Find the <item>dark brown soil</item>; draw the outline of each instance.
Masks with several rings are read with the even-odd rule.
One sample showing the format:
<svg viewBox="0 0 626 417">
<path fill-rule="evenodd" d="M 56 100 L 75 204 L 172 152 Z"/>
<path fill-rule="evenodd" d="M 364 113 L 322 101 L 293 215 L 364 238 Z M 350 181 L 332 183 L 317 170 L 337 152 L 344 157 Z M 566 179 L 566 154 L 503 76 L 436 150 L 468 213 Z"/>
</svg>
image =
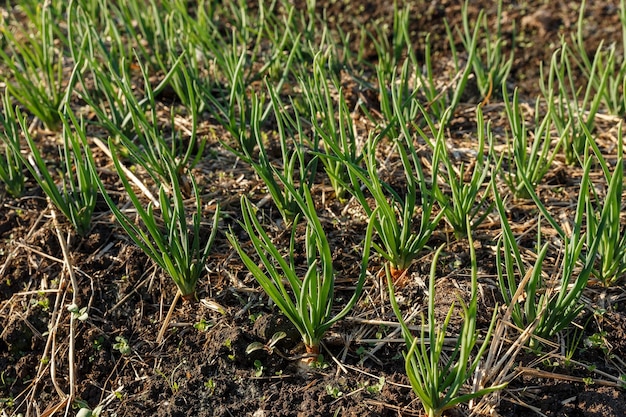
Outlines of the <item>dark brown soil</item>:
<svg viewBox="0 0 626 417">
<path fill-rule="evenodd" d="M 374 257 L 370 263 L 371 277 L 355 310 L 331 329 L 323 347 L 324 367 L 304 369 L 296 358 L 304 352 L 298 338 L 245 269 L 223 234 L 219 234 L 203 277 L 198 284 L 198 301 L 177 304 L 163 342 L 157 345 L 157 335 L 176 293 L 176 286 L 122 233 L 103 203 L 98 205 L 93 230 L 86 239 L 74 235 L 59 217 L 61 234 L 72 235 L 68 245 L 80 292 L 76 294 L 79 306 L 89 306 L 87 321 L 74 323 L 75 335 L 70 335 L 68 275 L 50 208 L 38 187 L 30 182 L 26 196 L 16 200 L 4 195 L 0 215 L 0 409 L 4 415 L 46 416 L 75 414 L 78 402 L 68 406 L 63 400 L 71 391 L 90 408 L 102 405 L 102 416 L 406 416 L 421 415 L 420 405 L 408 383 L 402 359 L 404 343 L 374 343 L 375 339 L 399 337 L 387 321 L 396 321 L 378 277 L 382 262 Z M 529 352 L 518 358 L 518 365 L 545 372 L 519 375 L 502 394 L 493 411 L 500 416 L 626 416 L 625 391 L 593 381 L 626 374 L 626 300 L 623 283 L 609 290 L 594 285 L 586 296 L 590 307 L 577 321 L 579 332 L 564 335 L 543 359 Z M 573 1 L 533 1 L 505 3 L 501 28 L 506 40 L 516 39 L 511 85 L 518 86 L 525 100 L 532 102 L 538 93 L 539 65 L 548 62 L 562 35 L 567 39 L 575 30 L 579 5 Z M 197 173 L 206 201 L 220 201 L 225 215 L 219 227 L 238 231 L 239 197 L 247 193 L 256 203 L 265 196 L 257 177 L 212 139 Z M 335 254 L 340 301 L 350 295 L 346 290 L 358 274 L 359 246 L 365 232 L 362 217 L 343 213 L 343 205 L 328 197 L 320 211 Z M 436 299 L 442 319 L 453 301 L 469 298 L 469 250 L 466 241 L 454 242 L 453 235 L 441 229 L 428 244 L 431 248 L 450 241 L 439 263 Z M 444 20 L 460 26 L 460 2 L 442 1 L 411 3 L 411 31 L 415 37 L 415 50 L 422 51 L 425 33 L 431 33 L 435 61 L 448 62 L 450 50 L 445 39 Z M 327 15 L 330 24 L 356 34 L 392 23 L 393 1 L 354 0 L 350 1 L 317 1 L 316 10 Z M 485 331 L 496 303 L 502 301 L 496 286 L 494 248 L 499 223 L 495 216 L 476 232 L 479 262 L 480 302 L 479 328 Z M 585 37 L 590 54 L 600 42 L 622 42 L 617 1 L 587 4 Z M 558 163 L 540 192 L 567 216 L 576 195 L 578 171 Z M 427 283 L 432 255 L 428 249 L 409 272 L 408 283 L 398 293 L 404 311 L 428 304 Z M 475 118 L 472 103 L 461 103 L 449 133 L 456 146 L 475 139 Z M 510 220 L 520 228 L 534 228 L 537 215 L 530 203 L 518 202 L 510 208 Z M 266 342 L 279 329 L 289 333 L 272 354 L 262 351 L 246 354 L 249 343 Z M 266 217 L 277 239 L 287 240 L 278 213 L 267 204 Z M 494 102 L 484 110 L 496 131 L 503 128 L 503 107 Z M 469 10 L 473 17 L 483 7 L 495 27 L 493 1 L 473 1 Z M 570 340 L 578 340 L 569 364 L 563 360 Z M 320 203 L 326 187 L 321 184 L 311 191 Z M 458 329 L 462 319 L 455 315 L 449 328 L 452 334 Z M 586 342 L 591 335 L 604 335 L 600 345 Z M 367 48 L 364 59 L 375 59 L 376 51 Z M 468 409 L 464 406 L 447 415 L 462 415 Z M 70 353 L 74 355 L 75 371 L 70 373 Z M 216 312 L 209 302 L 218 303 L 224 311 Z M 108 187 L 120 189 L 111 176 Z M 528 236 L 528 247 L 534 246 L 533 233 Z M 207 220 L 215 207 L 206 206 Z M 127 352 L 120 343 L 127 341 Z"/>
</svg>

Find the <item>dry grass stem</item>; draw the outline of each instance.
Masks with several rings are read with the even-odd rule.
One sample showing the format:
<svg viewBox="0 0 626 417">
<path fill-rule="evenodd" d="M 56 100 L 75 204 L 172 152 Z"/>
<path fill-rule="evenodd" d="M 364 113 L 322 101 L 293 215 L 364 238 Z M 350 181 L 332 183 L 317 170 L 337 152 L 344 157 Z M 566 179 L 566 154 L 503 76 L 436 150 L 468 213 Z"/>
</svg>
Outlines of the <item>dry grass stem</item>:
<svg viewBox="0 0 626 417">
<path fill-rule="evenodd" d="M 128 169 L 125 165 L 120 162 L 120 165 L 123 171 L 126 175 L 141 191 L 151 202 L 155 208 L 159 208 L 160 204 L 158 199 L 154 197 L 148 189 L 143 183 L 143 182 L 136 177 L 133 172 Z M 110 149 L 98 138 L 91 138 L 97 147 L 105 153 L 109 159 L 113 159 Z"/>
</svg>

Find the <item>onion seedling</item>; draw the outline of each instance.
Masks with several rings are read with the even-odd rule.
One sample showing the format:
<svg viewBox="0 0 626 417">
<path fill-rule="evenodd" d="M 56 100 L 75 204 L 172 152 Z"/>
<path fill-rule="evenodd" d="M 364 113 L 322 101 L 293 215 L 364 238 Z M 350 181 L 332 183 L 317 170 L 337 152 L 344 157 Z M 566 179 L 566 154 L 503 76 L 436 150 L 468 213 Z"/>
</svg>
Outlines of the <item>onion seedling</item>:
<svg viewBox="0 0 626 417">
<path fill-rule="evenodd" d="M 291 186 L 285 183 L 287 188 L 299 205 L 307 224 L 305 238 L 306 270 L 303 277 L 298 276 L 296 261 L 295 244 L 297 221 L 293 225 L 289 253 L 285 259 L 257 218 L 254 207 L 246 197 L 242 197 L 241 204 L 243 219 L 242 226 L 248 235 L 264 269 L 245 252 L 232 231 L 226 235 L 248 269 L 270 298 L 294 325 L 302 337 L 307 353 L 317 357 L 321 340 L 328 329 L 350 311 L 360 296 L 366 277 L 373 227 L 373 221 L 368 226 L 364 242 L 361 271 L 352 296 L 344 307 L 337 313 L 333 313 L 335 271 L 330 246 L 316 212 L 314 203 L 309 191 L 305 188 L 303 197 Z"/>
<path fill-rule="evenodd" d="M 391 306 L 399 321 L 408 350 L 405 356 L 405 367 L 411 386 L 421 402 L 425 412 L 430 417 L 439 417 L 446 410 L 473 399 L 504 388 L 507 384 L 501 384 L 463 393 L 478 366 L 487 347 L 496 321 L 496 308 L 483 343 L 478 346 L 477 319 L 478 296 L 477 269 L 477 262 L 471 234 L 468 235 L 472 267 L 471 278 L 471 299 L 468 306 L 461 301 L 463 324 L 457 337 L 454 348 L 450 354 L 444 354 L 446 333 L 455 305 L 451 306 L 443 322 L 438 325 L 436 320 L 435 301 L 435 285 L 437 264 L 443 245 L 436 251 L 431 265 L 428 298 L 428 315 L 427 319 L 422 315 L 422 321 L 420 337 L 414 337 L 404 320 L 395 296 L 393 281 L 388 267 L 386 268 Z M 471 354 L 476 346 L 478 350 L 473 358 Z"/>
<path fill-rule="evenodd" d="M 584 152 L 587 142 L 582 126 L 584 124 L 589 131 L 593 130 L 595 122 L 595 117 L 598 112 L 603 97 L 602 93 L 606 86 L 611 66 L 603 67 L 601 63 L 603 54 L 596 54 L 591 67 L 586 75 L 588 85 L 583 89 L 578 89 L 578 73 L 572 69 L 571 54 L 571 47 L 563 42 L 559 50 L 554 52 L 547 75 L 542 72 L 540 78 L 540 86 L 543 95 L 548 105 L 552 120 L 559 136 L 563 138 L 563 144 L 566 162 L 570 165 L 576 163 Z"/>
<path fill-rule="evenodd" d="M 601 98 L 604 109 L 610 114 L 618 116 L 623 116 L 626 109 L 625 95 L 623 94 L 626 81 L 626 61 L 620 57 L 618 45 L 626 45 L 626 1 L 620 0 L 619 11 L 620 24 L 622 35 L 622 43 L 599 44 L 596 50 L 589 53 L 585 44 L 586 33 L 589 22 L 584 20 L 588 13 L 585 0 L 579 3 L 579 15 L 576 27 L 576 34 L 572 36 L 572 48 L 574 52 L 573 57 L 584 77 L 577 85 L 587 84 L 593 87 L 595 95 Z M 605 81 L 603 76 L 595 76 L 598 74 L 607 74 Z"/>
<path fill-rule="evenodd" d="M 515 281 L 515 268 L 521 277 L 531 274 L 531 278 L 527 281 L 523 305 L 514 308 L 512 315 L 512 320 L 518 328 L 525 328 L 535 320 L 539 320 L 533 335 L 542 338 L 549 338 L 570 325 L 583 308 L 580 299 L 593 269 L 598 249 L 606 224 L 605 211 L 593 230 L 587 223 L 587 236 L 582 232 L 583 220 L 586 213 L 590 182 L 591 157 L 585 163 L 575 216 L 573 222 L 571 235 L 567 236 L 530 187 L 526 178 L 527 188 L 541 212 L 559 233 L 563 242 L 562 253 L 559 269 L 561 277 L 556 285 L 548 287 L 542 276 L 545 272 L 544 264 L 549 246 L 548 242 L 539 247 L 535 262 L 532 267 L 527 267 L 523 262 L 520 249 L 507 220 L 504 204 L 493 182 L 493 192 L 502 225 L 503 236 L 498 243 L 496 254 L 496 263 L 501 294 L 507 304 L 517 301 L 512 298 L 518 287 Z M 577 266 L 579 261 L 583 263 L 582 269 Z M 531 344 L 537 344 L 532 339 Z M 587 250 L 583 252 L 585 245 Z"/>
<path fill-rule="evenodd" d="M 489 215 L 490 207 L 487 201 L 488 192 L 484 192 L 480 195 L 490 170 L 489 166 L 486 162 L 489 158 L 484 155 L 485 141 L 487 137 L 491 149 L 493 143 L 490 123 L 485 124 L 481 106 L 477 106 L 478 144 L 476 151 L 476 163 L 471 166 L 471 170 L 462 163 L 457 169 L 448 151 L 445 139 L 446 126 L 442 125 L 437 129 L 423 109 L 424 114 L 430 129 L 436 136 L 433 153 L 433 165 L 441 175 L 442 182 L 450 187 L 450 194 L 444 193 L 439 181 L 433 181 L 433 194 L 441 207 L 447 221 L 453 229 L 456 238 L 466 237 Z M 430 138 L 420 129 L 420 135 L 428 142 Z M 470 175 L 469 183 L 464 179 Z M 443 164 L 443 169 L 439 168 L 439 164 Z M 468 217 L 471 222 L 465 222 Z M 469 224 L 471 229 L 466 228 Z"/>
<path fill-rule="evenodd" d="M 20 156 L 21 141 L 20 134 L 21 130 L 9 94 L 5 91 L 3 98 L 3 108 L 0 114 L 0 124 L 4 130 L 0 135 L 0 143 L 4 143 L 4 154 L 0 153 L 0 179 L 4 184 L 6 191 L 14 197 L 19 197 L 24 193 L 25 179 L 23 170 L 24 166 L 23 160 Z"/>
<path fill-rule="evenodd" d="M 330 75 L 327 68 L 331 66 L 336 58 L 331 55 L 327 57 L 322 54 L 317 54 L 313 62 L 313 74 L 302 78 L 300 82 L 305 100 L 307 104 L 313 130 L 312 149 L 317 150 L 321 142 L 323 150 L 317 154 L 324 167 L 336 196 L 340 201 L 344 201 L 347 193 L 346 184 L 350 183 L 348 169 L 345 160 L 358 165 L 361 158 L 356 128 L 341 86 L 338 80 L 333 79 L 330 84 L 327 80 Z M 333 103 L 333 96 L 336 90 L 338 96 L 337 103 Z"/>
<path fill-rule="evenodd" d="M 24 164 L 50 200 L 65 216 L 71 223 L 78 234 L 85 236 L 91 228 L 91 221 L 97 198 L 97 190 L 90 173 L 88 156 L 83 153 L 83 145 L 86 141 L 86 135 L 83 121 L 79 123 L 71 110 L 67 107 L 64 113 L 58 113 L 64 129 L 62 130 L 63 146 L 59 150 L 59 154 L 62 164 L 59 170 L 61 185 L 57 185 L 34 139 L 30 133 L 27 124 L 26 117 L 18 110 L 16 115 L 31 152 L 31 157 L 27 158 L 20 154 Z M 19 149 L 14 148 L 14 152 L 19 153 Z"/>
<path fill-rule="evenodd" d="M 287 182 L 301 197 L 304 188 L 309 187 L 313 183 L 317 168 L 317 157 L 307 160 L 303 143 L 293 143 L 292 138 L 296 135 L 292 129 L 295 124 L 301 137 L 302 129 L 295 120 L 286 114 L 285 105 L 281 102 L 277 92 L 271 85 L 266 84 L 271 102 L 271 109 L 276 120 L 281 159 L 276 165 L 280 165 L 280 173 L 275 166 L 267 147 L 264 143 L 264 136 L 261 130 L 262 115 L 264 106 L 264 98 L 256 93 L 251 93 L 250 128 L 249 126 L 250 136 L 255 142 L 259 152 L 254 154 L 245 147 L 238 150 L 222 142 L 223 146 L 232 152 L 239 158 L 249 164 L 264 183 L 276 207 L 281 214 L 285 223 L 290 224 L 300 212 L 300 208 L 294 194 L 286 188 Z"/>
<path fill-rule="evenodd" d="M 347 162 L 352 184 L 351 190 L 369 217 L 382 243 L 373 242 L 372 245 L 376 252 L 389 262 L 392 276 L 395 280 L 399 279 L 426 245 L 445 212 L 441 211 L 432 217 L 435 200 L 426 182 L 417 153 L 410 138 L 406 136 L 408 132 L 403 128 L 402 138 L 393 142 L 400 157 L 406 179 L 406 192 L 401 196 L 379 178 L 376 150 L 378 139 L 369 140 L 364 151 L 364 159 L 367 171 Z M 370 208 L 368 200 L 361 188 L 361 184 L 370 192 L 375 201 L 376 209 Z M 437 175 L 434 167 L 433 179 Z M 420 217 L 419 221 L 415 219 L 416 215 Z"/>
<path fill-rule="evenodd" d="M 622 224 L 621 218 L 623 203 L 623 192 L 624 176 L 623 157 L 622 124 L 620 123 L 617 136 L 618 140 L 617 157 L 614 170 L 610 173 L 607 162 L 585 125 L 581 124 L 588 141 L 600 164 L 608 187 L 604 199 L 602 208 L 600 205 L 600 196 L 595 192 L 595 187 L 591 187 L 594 195 L 595 203 L 589 194 L 586 202 L 587 212 L 586 218 L 589 231 L 587 235 L 588 245 L 592 245 L 592 237 L 600 235 L 600 242 L 598 248 L 599 261 L 593 273 L 605 286 L 613 285 L 626 274 L 626 230 Z M 600 233 L 599 226 L 602 221 L 606 217 L 604 230 Z"/>
<path fill-rule="evenodd" d="M 408 86 L 403 80 L 407 80 L 409 66 L 405 65 L 401 76 L 401 82 L 391 90 L 391 106 L 386 112 L 392 119 L 380 135 L 367 141 L 363 151 L 365 170 L 348 160 L 344 160 L 349 169 L 349 176 L 353 187 L 349 188 L 373 223 L 381 243 L 372 242 L 375 250 L 389 262 L 394 282 L 400 279 L 425 246 L 444 215 L 443 210 L 433 216 L 433 211 L 436 200 L 431 187 L 427 183 L 420 159 L 414 144 L 414 137 L 409 129 L 410 121 L 420 109 L 415 97 L 405 102 Z M 387 132 L 398 132 L 398 137 L 392 137 L 392 145 L 400 158 L 406 183 L 406 191 L 398 192 L 380 179 L 379 164 L 376 158 L 377 145 Z M 374 199 L 376 208 L 372 209 L 363 189 L 367 189 Z M 431 182 L 436 182 L 438 172 L 437 165 L 432 167 Z"/>
<path fill-rule="evenodd" d="M 473 58 L 467 60 L 472 67 L 478 89 L 485 102 L 488 102 L 493 92 L 493 86 L 502 85 L 507 79 L 513 64 L 515 47 L 511 45 L 508 57 L 504 52 L 506 42 L 502 30 L 502 21 L 503 0 L 496 1 L 496 16 L 489 17 L 481 10 L 477 18 L 471 18 L 468 9 L 470 2 L 466 0 L 461 9 L 462 25 L 462 31 L 459 30 L 463 44 L 468 55 Z M 496 33 L 490 33 L 490 21 L 496 21 Z M 483 45 L 477 45 L 474 40 L 478 37 Z M 474 48 L 475 52 L 473 54 L 470 48 Z"/>
<path fill-rule="evenodd" d="M 202 203 L 199 191 L 193 176 L 189 176 L 195 208 L 189 224 L 177 168 L 174 164 L 168 164 L 169 183 L 159 186 L 159 200 L 160 220 L 151 202 L 146 209 L 129 182 L 120 162 L 111 139 L 109 139 L 109 146 L 117 173 L 144 227 L 140 227 L 126 214 L 119 209 L 106 190 L 103 183 L 97 175 L 93 158 L 91 165 L 94 177 L 107 204 L 124 230 L 133 241 L 138 246 L 156 263 L 169 274 L 180 291 L 184 300 L 194 300 L 197 282 L 206 262 L 218 230 L 218 223 L 220 216 L 219 204 L 214 214 L 211 232 L 206 242 L 202 243 L 204 234 L 201 227 L 202 211 Z M 166 186 L 171 192 L 170 196 L 166 190 Z"/>
<path fill-rule="evenodd" d="M 58 127 L 61 121 L 59 112 L 67 98 L 64 92 L 64 66 L 63 47 L 68 44 L 68 40 L 59 28 L 58 21 L 60 17 L 57 12 L 49 2 L 45 2 L 33 11 L 23 7 L 29 21 L 34 24 L 38 31 L 36 35 L 30 36 L 26 33 L 15 34 L 8 26 L 2 25 L 0 29 L 0 33 L 7 41 L 6 47 L 0 49 L 0 62 L 7 67 L 0 75 L 0 80 L 6 83 L 7 90 L 25 107 L 49 129 L 54 130 Z M 25 22 L 21 22 L 16 26 L 22 26 Z"/>
<path fill-rule="evenodd" d="M 550 129 L 552 119 L 550 106 L 541 120 L 540 99 L 536 101 L 534 112 L 535 116 L 534 123 L 535 127 L 532 135 L 532 142 L 529 148 L 528 132 L 519 102 L 518 89 L 514 90 L 512 100 L 509 100 L 505 83 L 502 88 L 505 108 L 512 135 L 512 142 L 507 148 L 506 155 L 501 155 L 508 163 L 509 172 L 504 175 L 504 180 L 516 197 L 529 199 L 530 195 L 522 178 L 526 177 L 534 190 L 550 169 L 563 141 L 562 136 L 553 147 Z"/>
</svg>

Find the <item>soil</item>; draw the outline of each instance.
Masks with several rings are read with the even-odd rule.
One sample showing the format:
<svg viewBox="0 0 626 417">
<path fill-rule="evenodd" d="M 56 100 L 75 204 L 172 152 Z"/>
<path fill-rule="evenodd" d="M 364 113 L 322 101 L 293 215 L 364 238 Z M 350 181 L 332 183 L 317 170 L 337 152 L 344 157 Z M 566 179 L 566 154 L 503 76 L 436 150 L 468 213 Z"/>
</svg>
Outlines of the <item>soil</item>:
<svg viewBox="0 0 626 417">
<path fill-rule="evenodd" d="M 303 367 L 298 357 L 304 352 L 297 335 L 246 270 L 223 233 L 219 233 L 204 274 L 198 284 L 197 300 L 177 303 L 161 344 L 156 339 L 177 291 L 175 285 L 123 234 L 103 202 L 98 203 L 91 233 L 85 238 L 75 235 L 59 214 L 57 222 L 41 190 L 32 181 L 25 196 L 17 199 L 2 195 L 0 215 L 0 405 L 3 415 L 47 416 L 75 414 L 81 403 L 64 401 L 69 392 L 91 409 L 101 405 L 103 416 L 405 416 L 422 416 L 420 405 L 409 385 L 402 358 L 405 343 L 399 343 L 381 274 L 382 261 L 374 257 L 370 263 L 371 272 L 361 299 L 349 316 L 335 325 L 324 340 L 323 361 L 318 367 Z M 626 396 L 623 390 L 601 382 L 626 373 L 626 300 L 623 282 L 609 289 L 593 284 L 585 295 L 587 306 L 571 331 L 554 340 L 554 350 L 538 355 L 526 351 L 515 360 L 520 369 L 536 370 L 518 374 L 493 402 L 492 416 L 626 416 Z M 539 93 L 539 67 L 547 64 L 562 35 L 567 40 L 575 32 L 579 4 L 574 2 L 529 0 L 504 5 L 501 29 L 510 49 L 514 33 L 516 41 L 511 84 L 519 87 L 523 100 L 531 103 Z M 215 200 L 220 202 L 224 215 L 220 224 L 221 232 L 231 227 L 245 241 L 236 221 L 240 219 L 239 198 L 244 193 L 258 204 L 265 196 L 258 178 L 214 139 L 224 132 L 207 118 L 202 126 L 209 139 L 206 156 L 195 172 L 202 189 L 207 219 L 212 217 Z M 366 231 L 362 216 L 326 194 L 325 184 L 312 188 L 335 255 L 338 283 L 337 305 L 347 298 L 360 261 L 359 245 Z M 439 319 L 443 319 L 453 301 L 469 299 L 469 249 L 466 240 L 455 241 L 451 233 L 442 229 L 431 238 L 429 248 L 448 242 L 439 263 L 436 297 Z M 430 32 L 435 62 L 450 62 L 450 49 L 445 38 L 445 19 L 453 26 L 460 25 L 460 2 L 451 1 L 411 2 L 410 29 L 415 38 L 415 50 L 421 53 L 425 34 Z M 317 1 L 316 12 L 325 12 L 329 22 L 354 35 L 393 23 L 393 1 L 354 0 L 350 1 Z M 502 302 L 495 279 L 494 247 L 500 225 L 491 215 L 476 232 L 480 290 L 479 329 L 484 334 L 496 304 Z M 600 43 L 622 42 L 618 1 L 588 3 L 585 13 L 585 45 L 591 54 Z M 570 216 L 581 173 L 558 160 L 540 188 L 543 196 L 565 217 Z M 429 250 L 408 270 L 406 285 L 397 292 L 403 312 L 426 309 L 428 277 L 433 252 Z M 470 99 L 460 105 L 449 131 L 456 149 L 469 149 L 475 141 L 475 102 Z M 527 246 L 533 248 L 537 214 L 531 203 L 516 201 L 508 208 L 517 233 L 529 230 Z M 264 220 L 277 240 L 288 244 L 288 235 L 278 213 L 268 202 L 264 207 Z M 484 110 L 495 132 L 504 131 L 503 106 L 494 99 Z M 473 20 L 483 8 L 492 27 L 496 26 L 493 1 L 472 1 L 469 10 Z M 288 335 L 273 349 L 245 353 L 252 342 L 266 343 L 278 330 Z M 72 320 L 67 308 L 74 295 L 78 306 L 88 306 L 87 320 Z M 72 266 L 80 291 L 75 295 L 70 292 L 68 261 Z M 597 131 L 614 135 L 615 124 L 598 124 Z M 449 331 L 453 335 L 463 321 L 455 312 Z M 106 178 L 108 189 L 122 189 L 112 174 Z M 366 45 L 364 60 L 376 59 L 374 47 Z M 466 404 L 445 415 L 467 415 Z M 69 247 L 69 259 L 64 261 L 63 244 Z M 597 335 L 601 335 L 600 343 L 589 342 Z M 567 346 L 576 346 L 568 357 Z M 305 1 L 296 1 L 305 10 Z"/>
</svg>

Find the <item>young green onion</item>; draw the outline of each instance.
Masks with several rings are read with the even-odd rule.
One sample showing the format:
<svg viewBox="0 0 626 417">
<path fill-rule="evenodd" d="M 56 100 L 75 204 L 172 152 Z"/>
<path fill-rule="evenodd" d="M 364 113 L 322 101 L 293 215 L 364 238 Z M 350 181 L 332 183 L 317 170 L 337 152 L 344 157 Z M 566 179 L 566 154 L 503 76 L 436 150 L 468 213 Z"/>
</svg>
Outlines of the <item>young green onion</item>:
<svg viewBox="0 0 626 417">
<path fill-rule="evenodd" d="M 462 312 L 463 324 L 458 335 L 452 352 L 448 354 L 444 352 L 446 334 L 450 320 L 455 308 L 454 303 L 450 308 L 442 324 L 437 322 L 435 309 L 435 287 L 437 263 L 444 246 L 443 245 L 436 251 L 431 264 L 428 297 L 428 310 L 426 319 L 422 313 L 420 337 L 415 337 L 404 320 L 400 308 L 396 299 L 392 276 L 388 267 L 386 269 L 391 306 L 400 324 L 408 351 L 405 355 L 405 367 L 411 386 L 418 397 L 428 417 L 439 417 L 447 410 L 474 399 L 504 388 L 507 384 L 501 384 L 463 393 L 465 389 L 471 382 L 474 372 L 478 366 L 487 347 L 496 321 L 496 309 L 484 339 L 479 345 L 477 329 L 478 299 L 477 262 L 471 234 L 468 236 L 472 266 L 471 279 L 471 297 L 469 306 L 460 301 Z M 478 349 L 472 358 L 472 353 L 476 347 Z"/>
<path fill-rule="evenodd" d="M 442 125 L 437 129 L 427 116 L 430 129 L 436 136 L 433 153 L 433 166 L 437 166 L 441 180 L 433 181 L 433 195 L 441 207 L 447 221 L 453 229 L 456 237 L 460 238 L 468 236 L 485 218 L 489 214 L 490 206 L 487 202 L 488 192 L 481 192 L 490 169 L 487 158 L 484 154 L 486 137 L 491 148 L 493 141 L 490 124 L 485 124 L 481 106 L 478 106 L 476 111 L 477 115 L 478 145 L 476 151 L 475 163 L 472 168 L 471 177 L 467 183 L 465 179 L 470 173 L 462 162 L 457 168 L 448 152 L 445 137 L 445 126 Z M 445 193 L 440 183 L 447 184 L 450 189 L 450 193 Z M 419 132 L 426 141 L 430 140 L 424 132 Z M 472 229 L 467 229 L 468 223 Z M 470 222 L 465 221 L 469 218 Z"/>
<path fill-rule="evenodd" d="M 4 152 L 0 154 L 0 179 L 4 184 L 6 191 L 11 195 L 15 197 L 21 196 L 24 192 L 25 178 L 23 170 L 24 166 L 23 160 L 20 156 L 21 142 L 21 131 L 9 93 L 5 92 L 3 96 L 3 108 L 0 114 L 0 123 L 4 130 L 0 135 L 0 143 L 4 144 Z"/>
<path fill-rule="evenodd" d="M 193 191 L 192 198 L 195 208 L 191 214 L 191 223 L 189 220 L 177 169 L 174 164 L 167 164 L 169 181 L 159 186 L 159 207 L 157 211 L 152 203 L 145 207 L 128 180 L 120 162 L 112 140 L 108 141 L 115 167 L 123 186 L 133 205 L 142 224 L 138 226 L 131 217 L 121 211 L 109 195 L 103 183 L 98 176 L 93 158 L 91 160 L 92 174 L 107 204 L 122 227 L 135 244 L 170 276 L 180 291 L 184 300 L 194 300 L 197 282 L 204 268 L 217 233 L 220 216 L 220 209 L 218 204 L 213 218 L 211 231 L 207 239 L 202 226 L 202 202 L 198 188 L 193 176 L 189 176 Z"/>
<path fill-rule="evenodd" d="M 368 226 L 363 246 L 363 254 L 360 274 L 355 286 L 354 293 L 344 307 L 338 312 L 332 311 L 336 294 L 334 289 L 335 275 L 331 250 L 328 240 L 315 210 L 315 205 L 308 189 L 304 189 L 304 196 L 300 195 L 291 185 L 285 184 L 299 205 L 307 225 L 305 235 L 306 272 L 300 277 L 294 249 L 297 225 L 295 221 L 292 231 L 290 248 L 286 258 L 276 246 L 259 221 L 253 206 L 245 196 L 241 199 L 243 221 L 242 226 L 248 235 L 264 269 L 246 253 L 232 230 L 226 235 L 248 269 L 270 298 L 299 331 L 308 353 L 316 357 L 319 352 L 319 345 L 327 330 L 349 312 L 360 296 L 365 280 L 373 230 L 372 223 Z"/>
<path fill-rule="evenodd" d="M 59 113 L 63 128 L 62 132 L 63 146 L 59 150 L 59 156 L 62 163 L 58 173 L 60 178 L 56 179 L 52 174 L 40 151 L 39 146 L 29 131 L 26 118 L 19 110 L 16 115 L 29 148 L 32 159 L 22 156 L 24 163 L 51 202 L 60 210 L 71 223 L 79 235 L 86 236 L 90 230 L 92 215 L 95 207 L 97 195 L 97 189 L 91 177 L 88 158 L 83 151 L 83 144 L 86 140 L 85 127 L 83 121 L 79 123 L 71 110 L 67 108 L 65 113 Z M 19 148 L 13 150 L 19 153 Z"/>
</svg>

